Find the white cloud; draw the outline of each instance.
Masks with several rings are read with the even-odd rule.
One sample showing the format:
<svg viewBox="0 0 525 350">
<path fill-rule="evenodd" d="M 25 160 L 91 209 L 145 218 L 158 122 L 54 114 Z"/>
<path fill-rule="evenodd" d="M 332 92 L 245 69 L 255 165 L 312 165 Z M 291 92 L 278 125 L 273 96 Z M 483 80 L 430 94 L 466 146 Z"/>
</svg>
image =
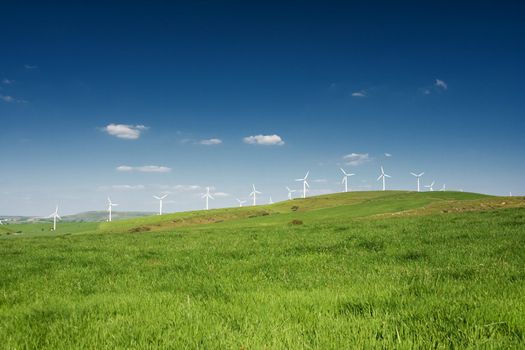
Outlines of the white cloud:
<svg viewBox="0 0 525 350">
<path fill-rule="evenodd" d="M 27 69 L 36 69 L 39 67 L 35 65 L 30 65 L 26 64 L 23 66 Z"/>
<path fill-rule="evenodd" d="M 123 166 L 119 166 L 115 169 L 117 169 L 117 171 L 126 172 L 130 172 L 134 170 L 134 168 L 130 166 L 122 165 Z"/>
<path fill-rule="evenodd" d="M 442 88 L 440 89 L 447 90 L 448 88 L 448 87 L 447 83 L 442 80 L 438 79 L 436 79 L 434 85 L 438 88 Z"/>
<path fill-rule="evenodd" d="M 119 138 L 126 139 L 138 139 L 143 131 L 147 130 L 148 127 L 141 125 L 114 124 L 112 123 L 103 128 L 103 131 L 107 132 L 108 134 Z"/>
<path fill-rule="evenodd" d="M 7 103 L 27 103 L 27 101 L 22 99 L 17 99 L 13 97 L 8 95 L 4 95 L 0 94 L 0 100 L 1 100 Z"/>
<path fill-rule="evenodd" d="M 320 178 L 322 179 L 315 179 L 310 182 L 317 183 L 326 183 L 327 181 L 327 179 L 326 179 Z"/>
<path fill-rule="evenodd" d="M 360 98 L 365 97 L 367 96 L 366 91 L 362 90 L 361 91 L 357 91 L 352 93 L 351 96 L 354 97 L 358 97 Z"/>
<path fill-rule="evenodd" d="M 202 145 L 217 145 L 222 144 L 222 140 L 217 138 L 213 138 L 209 139 L 201 140 L 199 143 Z"/>
<path fill-rule="evenodd" d="M 172 169 L 168 167 L 162 166 L 149 165 L 145 166 L 134 167 L 126 165 L 121 165 L 116 168 L 117 171 L 124 172 L 134 172 L 155 173 L 166 173 L 171 172 Z"/>
<path fill-rule="evenodd" d="M 392 157 L 392 154 L 390 153 L 384 153 L 385 157 Z"/>
<path fill-rule="evenodd" d="M 284 142 L 281 137 L 275 134 L 273 135 L 261 135 L 249 136 L 244 138 L 243 141 L 248 144 L 269 145 L 280 145 L 278 146 L 284 145 Z"/>
<path fill-rule="evenodd" d="M 351 153 L 343 156 L 343 161 L 348 165 L 357 166 L 362 164 L 371 160 L 368 153 L 361 154 L 357 153 Z"/>
<path fill-rule="evenodd" d="M 229 197 L 230 195 L 229 193 L 221 192 L 216 192 L 211 194 L 214 196 L 219 197 Z"/>
<path fill-rule="evenodd" d="M 16 102 L 16 100 L 11 96 L 5 95 L 1 95 L 0 93 L 0 99 L 7 103 Z"/>
<path fill-rule="evenodd" d="M 10 85 L 14 83 L 14 80 L 9 80 L 11 79 L 4 78 L 2 81 L 2 83 L 6 85 Z"/>
</svg>

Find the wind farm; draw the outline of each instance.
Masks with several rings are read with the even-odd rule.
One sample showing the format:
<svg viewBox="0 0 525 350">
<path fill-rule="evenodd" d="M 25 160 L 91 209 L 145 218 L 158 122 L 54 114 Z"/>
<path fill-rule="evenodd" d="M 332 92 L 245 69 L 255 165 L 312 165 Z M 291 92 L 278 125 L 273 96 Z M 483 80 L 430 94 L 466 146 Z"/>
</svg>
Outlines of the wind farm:
<svg viewBox="0 0 525 350">
<path fill-rule="evenodd" d="M 9 1 L 2 3 L 0 82 L 0 349 L 330 349 L 525 349 L 525 192 L 523 155 L 525 130 L 523 76 L 525 24 L 525 3 L 518 1 L 453 2 L 361 1 L 286 2 L 61 1 Z"/>
</svg>

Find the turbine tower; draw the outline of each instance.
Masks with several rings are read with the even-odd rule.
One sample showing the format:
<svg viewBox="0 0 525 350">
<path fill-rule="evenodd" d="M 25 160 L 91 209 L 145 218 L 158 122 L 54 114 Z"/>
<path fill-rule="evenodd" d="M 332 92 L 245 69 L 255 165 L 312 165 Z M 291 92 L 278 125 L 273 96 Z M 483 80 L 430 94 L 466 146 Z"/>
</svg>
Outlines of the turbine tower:
<svg viewBox="0 0 525 350">
<path fill-rule="evenodd" d="M 429 191 L 434 191 L 433 188 L 433 187 L 435 183 L 435 181 L 431 181 L 433 182 L 429 185 L 427 185 L 423 186 L 429 189 Z"/>
<path fill-rule="evenodd" d="M 271 196 L 270 196 L 268 204 L 273 204 L 274 203 Z"/>
<path fill-rule="evenodd" d="M 53 231 L 56 231 L 56 223 L 57 219 L 61 220 L 61 218 L 58 214 L 58 206 L 57 204 L 55 211 L 47 217 L 49 218 L 53 218 Z"/>
<path fill-rule="evenodd" d="M 246 201 L 240 200 L 241 199 L 236 199 L 239 204 L 239 208 L 240 206 L 241 208 Z"/>
<path fill-rule="evenodd" d="M 256 196 L 257 194 L 261 194 L 261 192 L 257 191 L 254 184 L 252 184 L 253 190 L 250 194 L 249 196 L 253 197 L 253 206 L 256 206 Z"/>
<path fill-rule="evenodd" d="M 163 199 L 167 197 L 169 195 L 167 194 L 163 195 L 165 196 L 152 196 L 156 199 L 159 200 L 159 215 L 162 215 L 163 201 Z"/>
<path fill-rule="evenodd" d="M 345 192 L 348 192 L 348 177 L 356 175 L 352 173 L 346 173 L 344 169 L 340 168 L 340 169 L 344 175 L 342 180 L 342 184 L 346 185 L 345 186 Z"/>
<path fill-rule="evenodd" d="M 382 179 L 382 190 L 385 191 L 386 189 L 386 178 L 391 178 L 391 176 L 386 174 L 385 173 L 383 168 L 381 165 L 381 173 L 377 180 L 378 181 Z"/>
<path fill-rule="evenodd" d="M 412 172 L 411 171 L 411 175 L 415 176 L 417 179 L 417 192 L 420 192 L 420 178 L 423 174 L 424 176 L 424 172 L 420 173 L 421 174 L 416 174 Z"/>
<path fill-rule="evenodd" d="M 309 172 L 308 170 L 304 178 L 300 179 L 297 179 L 294 181 L 303 182 L 303 198 L 306 198 L 306 194 L 307 188 L 309 189 L 310 187 L 307 181 L 307 178 L 309 174 Z"/>
<path fill-rule="evenodd" d="M 214 198 L 210 193 L 210 188 L 208 187 L 206 187 L 206 193 L 202 195 L 203 196 L 201 197 L 206 199 L 206 210 L 210 209 L 209 208 L 209 199 L 214 199 Z"/>
<path fill-rule="evenodd" d="M 108 218 L 108 222 L 111 222 L 112 220 L 112 208 L 113 206 L 117 206 L 120 204 L 112 203 L 110 197 L 107 198 L 108 202 L 108 210 L 109 214 Z"/>
<path fill-rule="evenodd" d="M 296 190 L 292 190 L 288 187 L 286 187 L 286 188 L 288 192 L 288 199 L 291 200 L 292 200 L 292 193 L 296 192 Z"/>
<path fill-rule="evenodd" d="M 446 184 L 443 184 L 442 189 L 441 187 L 440 191 L 446 191 Z"/>
</svg>

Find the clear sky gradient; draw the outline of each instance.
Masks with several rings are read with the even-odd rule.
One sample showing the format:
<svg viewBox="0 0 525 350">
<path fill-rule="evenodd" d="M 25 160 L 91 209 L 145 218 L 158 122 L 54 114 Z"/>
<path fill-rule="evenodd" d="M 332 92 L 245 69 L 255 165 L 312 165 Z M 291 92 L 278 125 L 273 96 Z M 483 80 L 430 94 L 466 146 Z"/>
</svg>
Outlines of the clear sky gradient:
<svg viewBox="0 0 525 350">
<path fill-rule="evenodd" d="M 151 195 L 170 194 L 163 205 L 166 212 L 204 208 L 203 188 L 210 185 L 215 196 L 209 207 L 236 206 L 236 198 L 247 199 L 253 182 L 262 193 L 260 203 L 286 199 L 285 186 L 300 189 L 295 180 L 310 170 L 311 195 L 342 191 L 340 166 L 356 174 L 348 183 L 353 190 L 380 189 L 377 178 L 381 164 L 392 177 L 387 184 L 388 189 L 415 189 L 416 181 L 410 172 L 424 172 L 423 185 L 436 180 L 436 190 L 445 183 L 447 188 L 493 194 L 524 194 L 525 106 L 525 6 L 517 1 L 456 1 L 394 2 L 390 1 L 292 2 L 155 2 L 147 1 L 36 3 L 21 1 L 2 4 L 0 67 L 0 215 L 49 215 L 58 202 L 62 214 L 105 209 L 108 194 L 119 205 L 118 210 L 157 210 L 158 203 Z"/>
</svg>

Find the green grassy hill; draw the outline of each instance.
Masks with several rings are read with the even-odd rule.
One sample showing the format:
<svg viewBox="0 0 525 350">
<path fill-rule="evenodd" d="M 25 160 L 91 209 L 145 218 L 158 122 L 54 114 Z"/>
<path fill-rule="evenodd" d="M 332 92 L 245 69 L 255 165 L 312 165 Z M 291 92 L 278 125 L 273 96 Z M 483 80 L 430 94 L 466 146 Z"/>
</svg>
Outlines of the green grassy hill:
<svg viewBox="0 0 525 350">
<path fill-rule="evenodd" d="M 0 343 L 5 348 L 69 349 L 74 348 L 175 348 L 237 349 L 445 348 L 523 348 L 525 335 L 525 198 L 494 197 L 467 193 L 443 192 L 421 193 L 388 191 L 337 194 L 283 202 L 267 206 L 224 209 L 147 217 L 111 223 L 69 223 L 60 225 L 56 233 L 43 233 L 30 225 L 7 225 L 21 232 L 17 236 L 4 234 L 0 242 Z"/>
</svg>

